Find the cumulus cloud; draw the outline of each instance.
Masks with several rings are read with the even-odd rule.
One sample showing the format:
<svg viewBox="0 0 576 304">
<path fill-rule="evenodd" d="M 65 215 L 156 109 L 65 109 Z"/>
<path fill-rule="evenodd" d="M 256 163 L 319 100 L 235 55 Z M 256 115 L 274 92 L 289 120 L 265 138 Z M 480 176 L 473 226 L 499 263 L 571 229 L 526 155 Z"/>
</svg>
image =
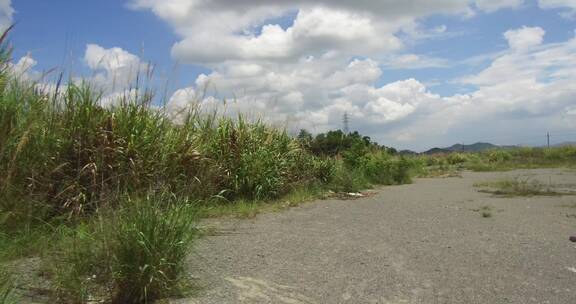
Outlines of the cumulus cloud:
<svg viewBox="0 0 576 304">
<path fill-rule="evenodd" d="M 223 95 L 238 88 L 245 89 L 244 94 L 225 106 L 232 112 L 253 112 L 266 113 L 265 118 L 277 123 L 285 123 L 294 128 L 304 127 L 314 131 L 323 131 L 340 126 L 343 113 L 348 113 L 355 128 L 363 130 L 382 142 L 422 149 L 440 143 L 450 144 L 459 136 L 482 136 L 508 133 L 517 134 L 530 127 L 545 124 L 566 127 L 567 123 L 559 124 L 553 122 L 574 112 L 573 100 L 576 96 L 576 89 L 571 85 L 576 79 L 576 38 L 560 43 L 542 44 L 542 35 L 538 38 L 529 43 L 510 43 L 510 48 L 497 56 L 488 67 L 478 73 L 462 78 L 461 83 L 478 87 L 472 92 L 464 95 L 444 96 L 432 93 L 424 84 L 415 79 L 393 82 L 380 87 L 375 85 L 383 71 L 375 61 L 368 59 L 351 61 L 344 68 L 325 58 L 310 58 L 294 65 L 276 67 L 248 65 L 233 65 L 198 78 L 197 87 L 213 83 Z M 181 109 L 186 108 L 190 99 L 216 108 L 224 104 L 213 96 L 203 101 L 192 87 L 176 92 L 171 101 Z M 509 30 L 508 33 L 522 33 L 526 28 Z M 527 30 L 544 34 L 544 30 Z"/>
<path fill-rule="evenodd" d="M 492 133 L 503 133 L 504 127 L 517 134 L 528 127 L 556 121 L 558 116 L 574 112 L 571 103 L 576 95 L 572 85 L 576 73 L 574 39 L 560 43 L 548 44 L 544 42 L 545 30 L 539 27 L 523 27 L 502 33 L 510 48 L 489 57 L 489 67 L 460 79 L 459 84 L 475 87 L 473 91 L 464 95 L 443 96 L 432 92 L 420 81 L 411 78 L 377 86 L 384 69 L 439 68 L 449 65 L 444 59 L 404 51 L 406 39 L 426 39 L 443 35 L 450 31 L 444 25 L 430 30 L 421 28 L 418 21 L 425 16 L 438 13 L 470 16 L 479 11 L 490 13 L 499 9 L 520 7 L 525 1 L 515 0 L 494 1 L 490 0 L 463 1 L 459 0 L 355 1 L 280 1 L 248 0 L 244 1 L 146 0 L 132 0 L 132 8 L 149 9 L 172 26 L 181 39 L 173 46 L 172 55 L 182 62 L 200 64 L 212 70 L 199 76 L 193 86 L 177 91 L 168 102 L 169 111 L 178 115 L 199 104 L 204 108 L 220 108 L 232 114 L 238 112 L 260 114 L 269 121 L 288 126 L 293 129 L 304 128 L 318 132 L 341 127 L 342 114 L 348 113 L 354 127 L 383 143 L 421 149 L 436 144 L 451 144 L 459 136 L 479 136 Z M 276 20 L 288 14 L 292 22 L 280 26 Z M 205 88 L 210 92 L 206 98 L 197 94 Z"/>
<path fill-rule="evenodd" d="M 538 3 L 541 8 L 548 9 L 567 9 L 561 13 L 562 16 L 568 18 L 573 18 L 576 14 L 576 1 L 574 0 L 539 0 Z"/>
<path fill-rule="evenodd" d="M 95 44 L 87 44 L 84 57 L 84 61 L 89 68 L 93 71 L 93 75 L 88 79 L 90 83 L 106 93 L 114 93 L 125 90 L 135 85 L 134 83 L 139 74 L 145 74 L 149 67 L 147 63 L 142 62 L 140 58 L 137 56 L 117 47 L 107 49 Z"/>
<path fill-rule="evenodd" d="M 27 54 L 19 59 L 16 63 L 9 63 L 9 68 L 13 76 L 18 79 L 24 81 L 34 81 L 38 80 L 39 76 L 38 72 L 32 69 L 37 65 L 37 61 L 32 58 L 31 54 Z"/>
<path fill-rule="evenodd" d="M 511 49 L 518 50 L 523 50 L 535 46 L 539 45 L 542 43 L 545 33 L 543 29 L 539 27 L 523 27 L 519 29 L 511 30 L 504 33 L 504 36 L 508 42 Z"/>
<path fill-rule="evenodd" d="M 172 55 L 183 62 L 205 64 L 217 63 L 226 60 L 294 60 L 303 56 L 319 56 L 332 52 L 339 52 L 343 56 L 367 56 L 400 49 L 404 46 L 396 34 L 402 30 L 416 35 L 414 29 L 419 18 L 438 13 L 468 15 L 473 15 L 473 8 L 490 11 L 505 7 L 519 6 L 523 1 L 515 0 L 496 1 L 490 0 L 464 1 L 460 0 L 441 0 L 375 1 L 363 0 L 359 1 L 333 0 L 314 1 L 308 0 L 286 1 L 255 0 L 237 1 L 215 0 L 208 1 L 190 0 L 132 0 L 130 7 L 137 9 L 149 9 L 161 18 L 170 23 L 182 38 L 172 49 Z M 285 28 L 269 21 L 284 15 L 297 11 L 293 24 Z M 420 36 L 438 35 L 438 32 L 422 32 Z M 438 27 L 434 31 L 446 32 L 446 27 Z"/>
</svg>

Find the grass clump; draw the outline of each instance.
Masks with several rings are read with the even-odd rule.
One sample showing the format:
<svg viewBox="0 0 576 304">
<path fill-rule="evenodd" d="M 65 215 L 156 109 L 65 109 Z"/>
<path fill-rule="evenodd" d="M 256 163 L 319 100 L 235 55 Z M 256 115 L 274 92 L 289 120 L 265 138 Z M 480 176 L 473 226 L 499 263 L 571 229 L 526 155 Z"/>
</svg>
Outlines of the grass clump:
<svg viewBox="0 0 576 304">
<path fill-rule="evenodd" d="M 115 292 L 113 298 L 113 303 L 141 303 L 171 295 L 178 291 L 177 287 L 182 274 L 185 257 L 195 236 L 196 230 L 194 222 L 195 212 L 193 205 L 186 202 L 181 202 L 165 208 L 166 200 L 157 201 L 145 200 L 137 200 L 128 204 L 122 210 L 112 217 L 113 221 L 108 227 L 113 229 L 110 233 L 110 251 L 113 258 L 111 267 L 113 274 Z"/>
<path fill-rule="evenodd" d="M 13 293 L 14 287 L 12 281 L 11 275 L 7 272 L 4 270 L 0 268 L 0 304 L 14 304 L 18 303 Z"/>
<path fill-rule="evenodd" d="M 126 199 L 121 208 L 108 215 L 106 211 L 90 224 L 62 232 L 55 257 L 52 261 L 61 299 L 76 302 L 83 302 L 93 299 L 101 299 L 116 303 L 151 303 L 155 300 L 178 294 L 183 291 L 182 277 L 185 258 L 197 233 L 195 222 L 196 212 L 194 204 L 163 197 L 148 197 L 139 199 Z"/>
<path fill-rule="evenodd" d="M 507 179 L 491 182 L 478 183 L 474 186 L 482 188 L 479 192 L 485 192 L 497 195 L 510 197 L 517 196 L 551 196 L 562 195 L 562 193 L 557 192 L 546 186 L 540 182 L 535 180 L 521 180 L 516 178 L 514 179 Z"/>
</svg>

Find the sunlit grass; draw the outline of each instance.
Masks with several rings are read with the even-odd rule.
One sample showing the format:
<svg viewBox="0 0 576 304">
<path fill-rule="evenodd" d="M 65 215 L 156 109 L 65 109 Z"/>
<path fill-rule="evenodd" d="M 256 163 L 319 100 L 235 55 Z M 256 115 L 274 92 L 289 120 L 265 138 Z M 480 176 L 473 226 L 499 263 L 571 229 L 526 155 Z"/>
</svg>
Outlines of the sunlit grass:
<svg viewBox="0 0 576 304">
<path fill-rule="evenodd" d="M 517 178 L 515 179 L 506 179 L 490 182 L 483 182 L 474 184 L 475 187 L 482 188 L 478 191 L 490 193 L 497 195 L 510 197 L 519 196 L 556 196 L 566 194 L 552 190 L 554 189 L 546 186 L 540 182 L 535 180 L 522 180 Z"/>
</svg>

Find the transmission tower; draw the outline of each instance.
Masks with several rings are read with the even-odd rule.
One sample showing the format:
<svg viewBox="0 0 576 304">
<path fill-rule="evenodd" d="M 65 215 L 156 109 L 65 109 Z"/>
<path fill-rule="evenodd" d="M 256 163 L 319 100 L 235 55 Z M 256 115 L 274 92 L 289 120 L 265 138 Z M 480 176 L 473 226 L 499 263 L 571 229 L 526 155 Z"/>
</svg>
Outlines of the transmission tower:
<svg viewBox="0 0 576 304">
<path fill-rule="evenodd" d="M 348 134 L 349 132 L 349 116 L 347 112 L 345 112 L 343 116 L 343 130 L 345 134 Z"/>
</svg>

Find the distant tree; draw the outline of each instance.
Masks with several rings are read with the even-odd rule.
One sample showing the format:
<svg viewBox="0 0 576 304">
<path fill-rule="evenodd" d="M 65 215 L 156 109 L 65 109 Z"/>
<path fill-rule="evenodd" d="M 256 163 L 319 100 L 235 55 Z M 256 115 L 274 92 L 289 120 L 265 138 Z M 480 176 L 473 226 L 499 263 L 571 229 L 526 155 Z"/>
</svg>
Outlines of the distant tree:
<svg viewBox="0 0 576 304">
<path fill-rule="evenodd" d="M 312 134 L 306 130 L 302 128 L 297 136 L 297 139 L 304 148 L 309 149 L 311 148 L 312 142 L 314 139 Z"/>
<path fill-rule="evenodd" d="M 297 136 L 297 140 L 301 143 L 303 147 L 307 149 L 314 154 L 320 156 L 330 156 L 343 155 L 346 159 L 357 160 L 361 156 L 371 151 L 385 151 L 391 154 L 395 154 L 397 153 L 396 149 L 382 146 L 375 142 L 368 136 L 363 136 L 357 131 L 346 133 L 342 130 L 332 130 L 325 133 L 318 134 L 314 137 L 311 133 L 304 129 L 302 129 Z"/>
</svg>

